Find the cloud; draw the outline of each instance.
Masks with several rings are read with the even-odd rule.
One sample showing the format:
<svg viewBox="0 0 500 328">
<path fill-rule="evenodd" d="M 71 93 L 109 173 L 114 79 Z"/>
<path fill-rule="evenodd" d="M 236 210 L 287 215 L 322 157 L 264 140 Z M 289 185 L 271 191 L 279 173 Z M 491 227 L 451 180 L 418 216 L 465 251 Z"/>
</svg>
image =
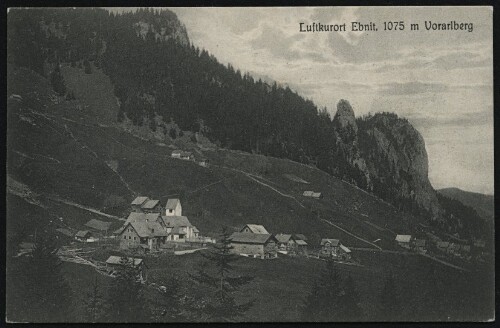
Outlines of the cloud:
<svg viewBox="0 0 500 328">
<path fill-rule="evenodd" d="M 432 117 L 412 117 L 408 118 L 411 123 L 420 128 L 431 128 L 445 126 L 468 127 L 474 127 L 486 125 L 492 125 L 493 113 L 490 109 L 482 111 L 467 113 L 458 114 L 446 116 Z"/>
<path fill-rule="evenodd" d="M 380 93 L 384 95 L 392 96 L 401 95 L 412 95 L 426 93 L 439 93 L 444 92 L 448 90 L 448 86 L 444 84 L 440 83 L 432 83 L 414 82 L 410 82 L 402 83 L 395 82 L 391 83 L 387 83 L 380 86 L 381 88 Z"/>
</svg>

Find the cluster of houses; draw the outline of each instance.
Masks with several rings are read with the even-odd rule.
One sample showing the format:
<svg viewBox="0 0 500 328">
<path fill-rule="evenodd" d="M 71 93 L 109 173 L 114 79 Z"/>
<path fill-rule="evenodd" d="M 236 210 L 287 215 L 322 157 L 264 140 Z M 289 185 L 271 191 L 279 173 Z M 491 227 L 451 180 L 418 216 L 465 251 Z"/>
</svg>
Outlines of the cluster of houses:
<svg viewBox="0 0 500 328">
<path fill-rule="evenodd" d="M 484 241 L 476 241 L 472 244 L 461 243 L 457 242 L 442 241 L 439 237 L 428 233 L 429 240 L 415 238 L 411 235 L 397 235 L 395 240 L 398 245 L 404 248 L 421 253 L 427 253 L 430 246 L 434 246 L 433 249 L 443 255 L 455 256 L 468 259 L 476 253 L 480 254 L 484 251 L 485 245 Z"/>
<path fill-rule="evenodd" d="M 247 224 L 239 231 L 234 233 L 230 236 L 232 249 L 233 253 L 249 257 L 265 259 L 276 258 L 278 253 L 292 255 L 297 255 L 308 256 L 308 245 L 307 238 L 302 234 L 287 234 L 281 233 L 274 235 L 268 232 L 264 226 L 255 224 Z M 336 260 L 351 260 L 351 251 L 337 239 L 322 239 L 321 244 L 321 249 L 319 253 L 319 257 L 323 258 L 327 257 Z"/>
<path fill-rule="evenodd" d="M 182 215 L 182 206 L 179 199 L 169 199 L 163 207 L 160 201 L 141 196 L 134 199 L 131 204 L 132 209 L 124 225 L 114 232 L 115 236 L 120 242 L 120 248 L 124 249 L 141 248 L 146 252 L 159 250 L 169 242 L 183 242 L 190 241 L 195 242 L 203 239 L 199 235 L 199 230 L 193 225 L 192 225 L 187 217 Z"/>
<path fill-rule="evenodd" d="M 427 241 L 424 239 L 419 239 L 415 238 L 411 235 L 396 235 L 396 236 L 395 240 L 398 245 L 404 248 L 409 250 L 413 250 L 417 252 L 425 254 L 427 251 Z"/>
<path fill-rule="evenodd" d="M 60 233 L 60 234 L 71 239 L 75 239 L 76 241 L 89 243 L 98 241 L 105 236 L 107 236 L 112 223 L 99 220 L 95 219 L 91 219 L 91 220 L 84 224 L 87 229 L 75 232 L 69 229 L 65 228 L 59 228 L 55 230 Z"/>
<path fill-rule="evenodd" d="M 180 150 L 175 150 L 171 153 L 171 157 L 183 160 L 189 161 L 193 161 L 197 162 L 200 166 L 204 167 L 208 167 L 209 165 L 209 160 L 205 158 L 200 158 L 197 160 L 195 156 L 194 156 L 192 152 Z"/>
</svg>

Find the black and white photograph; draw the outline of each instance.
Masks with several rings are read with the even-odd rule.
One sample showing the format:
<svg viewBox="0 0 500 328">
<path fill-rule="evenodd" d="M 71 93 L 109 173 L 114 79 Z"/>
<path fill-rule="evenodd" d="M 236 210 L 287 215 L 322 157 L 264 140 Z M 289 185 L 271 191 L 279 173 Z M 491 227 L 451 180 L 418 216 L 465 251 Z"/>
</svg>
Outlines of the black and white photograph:
<svg viewBox="0 0 500 328">
<path fill-rule="evenodd" d="M 382 6 L 210 7 L 11 7 L 7 9 L 6 76 L 6 323 L 127 323 L 398 322 L 495 322 L 493 6 Z"/>
</svg>

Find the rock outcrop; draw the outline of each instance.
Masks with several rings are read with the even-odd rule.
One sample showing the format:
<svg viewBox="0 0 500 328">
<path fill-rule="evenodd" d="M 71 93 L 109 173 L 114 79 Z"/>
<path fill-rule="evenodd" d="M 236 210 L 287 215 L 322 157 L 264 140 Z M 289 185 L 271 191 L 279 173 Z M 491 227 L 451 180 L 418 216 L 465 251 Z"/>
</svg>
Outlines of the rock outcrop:
<svg viewBox="0 0 500 328">
<path fill-rule="evenodd" d="M 347 169 L 343 168 L 355 183 L 400 206 L 413 209 L 419 208 L 430 212 L 431 218 L 438 218 L 440 210 L 436 194 L 428 178 L 428 160 L 424 140 L 418 131 L 405 119 L 400 118 L 394 113 L 379 113 L 355 120 L 353 109 L 347 101 L 341 100 L 337 107 L 337 112 L 333 120 L 335 131 L 337 135 L 337 153 L 348 162 L 340 167 L 347 165 Z"/>
</svg>

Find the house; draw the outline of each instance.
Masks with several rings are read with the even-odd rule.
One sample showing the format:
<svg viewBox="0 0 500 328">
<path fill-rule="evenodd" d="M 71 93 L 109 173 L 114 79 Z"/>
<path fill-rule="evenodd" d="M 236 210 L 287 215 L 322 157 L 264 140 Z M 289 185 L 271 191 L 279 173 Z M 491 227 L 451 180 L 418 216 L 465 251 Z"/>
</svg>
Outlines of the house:
<svg viewBox="0 0 500 328">
<path fill-rule="evenodd" d="M 273 258 L 277 258 L 277 239 L 273 235 L 266 233 L 238 232 L 235 232 L 230 236 L 232 249 L 231 250 L 232 253 L 258 258 L 264 259 Z"/>
<path fill-rule="evenodd" d="M 436 243 L 437 249 L 442 252 L 448 252 L 449 244 L 451 243 L 443 241 L 440 241 Z"/>
<path fill-rule="evenodd" d="M 412 236 L 410 235 L 397 235 L 395 239 L 398 245 L 404 248 L 410 249 L 411 247 L 410 242 L 411 244 L 412 239 Z"/>
<path fill-rule="evenodd" d="M 163 225 L 166 229 L 167 233 L 169 234 L 167 240 L 170 241 L 178 241 L 183 242 L 187 239 L 197 238 L 199 232 L 197 228 L 191 224 L 186 216 L 162 216 L 161 218 Z"/>
<path fill-rule="evenodd" d="M 182 216 L 182 208 L 181 203 L 179 199 L 168 199 L 167 203 L 165 207 L 165 215 L 168 216 Z"/>
<path fill-rule="evenodd" d="M 106 266 L 108 270 L 112 271 L 116 271 L 125 269 L 129 268 L 138 269 L 138 279 L 143 280 L 143 273 L 145 266 L 143 259 L 130 257 L 110 256 L 106 261 Z"/>
<path fill-rule="evenodd" d="M 240 231 L 241 233 L 245 232 L 259 234 L 269 234 L 269 233 L 265 228 L 265 227 L 261 225 L 251 224 L 246 224 Z"/>
<path fill-rule="evenodd" d="M 194 225 L 193 227 L 193 238 L 198 238 L 199 236 L 199 231 Z"/>
<path fill-rule="evenodd" d="M 131 204 L 132 210 L 138 212 L 142 211 L 141 208 L 141 206 L 149 200 L 149 198 L 144 196 L 139 196 L 134 199 Z"/>
<path fill-rule="evenodd" d="M 131 248 L 138 248 L 140 247 L 147 251 L 155 250 L 165 243 L 169 234 L 166 228 L 162 223 L 160 213 L 143 213 L 131 212 L 124 225 L 119 229 L 115 233 L 120 241 L 120 247 L 124 249 Z"/>
<path fill-rule="evenodd" d="M 345 246 L 341 244 L 341 242 L 337 239 L 322 239 L 320 244 L 321 248 L 319 255 L 321 257 L 330 257 L 334 259 L 349 260 L 351 259 L 351 250 Z"/>
<path fill-rule="evenodd" d="M 193 154 L 191 152 L 179 150 L 175 150 L 171 153 L 171 157 L 185 160 L 193 160 L 194 158 Z"/>
<path fill-rule="evenodd" d="M 308 191 L 304 191 L 303 194 L 303 196 L 307 197 L 311 197 L 316 199 L 320 199 L 324 197 L 323 196 L 321 192 Z"/>
<path fill-rule="evenodd" d="M 306 241 L 301 239 L 297 239 L 295 240 L 296 244 L 296 253 L 298 254 L 307 255 L 308 251 L 307 252 L 307 247 L 308 245 Z"/>
<path fill-rule="evenodd" d="M 153 200 L 149 199 L 140 206 L 141 210 L 146 213 L 160 213 L 162 209 L 159 200 Z"/>
<path fill-rule="evenodd" d="M 100 233 L 107 235 L 109 229 L 112 223 L 110 222 L 101 221 L 96 219 L 92 219 L 86 223 L 85 226 L 94 230 Z"/>
<path fill-rule="evenodd" d="M 171 157 L 174 158 L 179 158 L 180 160 L 181 156 L 182 151 L 180 150 L 175 150 L 171 153 Z"/>
<path fill-rule="evenodd" d="M 158 213 L 162 211 L 161 205 L 159 200 L 154 200 L 144 196 L 139 196 L 134 199 L 131 204 L 132 210 L 132 211 L 137 212 L 154 213 Z"/>
<path fill-rule="evenodd" d="M 90 231 L 86 230 L 81 230 L 77 232 L 75 236 L 75 239 L 82 242 L 86 242 L 89 237 L 90 239 L 91 234 Z"/>
<path fill-rule="evenodd" d="M 340 245 L 338 257 L 340 259 L 346 261 L 351 259 L 351 250 L 347 247 L 341 244 Z"/>
<path fill-rule="evenodd" d="M 209 160 L 205 158 L 202 158 L 199 162 L 198 164 L 203 167 L 208 167 L 209 165 Z"/>
<path fill-rule="evenodd" d="M 458 255 L 460 251 L 460 244 L 454 243 L 450 243 L 448 248 L 448 252 L 449 254 Z"/>
<path fill-rule="evenodd" d="M 277 239 L 277 243 L 278 249 L 279 251 L 285 253 L 285 254 L 289 252 L 294 252 L 296 247 L 296 242 L 291 234 L 278 234 L 274 237 Z"/>
<path fill-rule="evenodd" d="M 427 251 L 426 244 L 426 240 L 424 239 L 415 239 L 413 243 L 414 249 L 416 251 L 420 253 L 426 253 Z"/>
</svg>

